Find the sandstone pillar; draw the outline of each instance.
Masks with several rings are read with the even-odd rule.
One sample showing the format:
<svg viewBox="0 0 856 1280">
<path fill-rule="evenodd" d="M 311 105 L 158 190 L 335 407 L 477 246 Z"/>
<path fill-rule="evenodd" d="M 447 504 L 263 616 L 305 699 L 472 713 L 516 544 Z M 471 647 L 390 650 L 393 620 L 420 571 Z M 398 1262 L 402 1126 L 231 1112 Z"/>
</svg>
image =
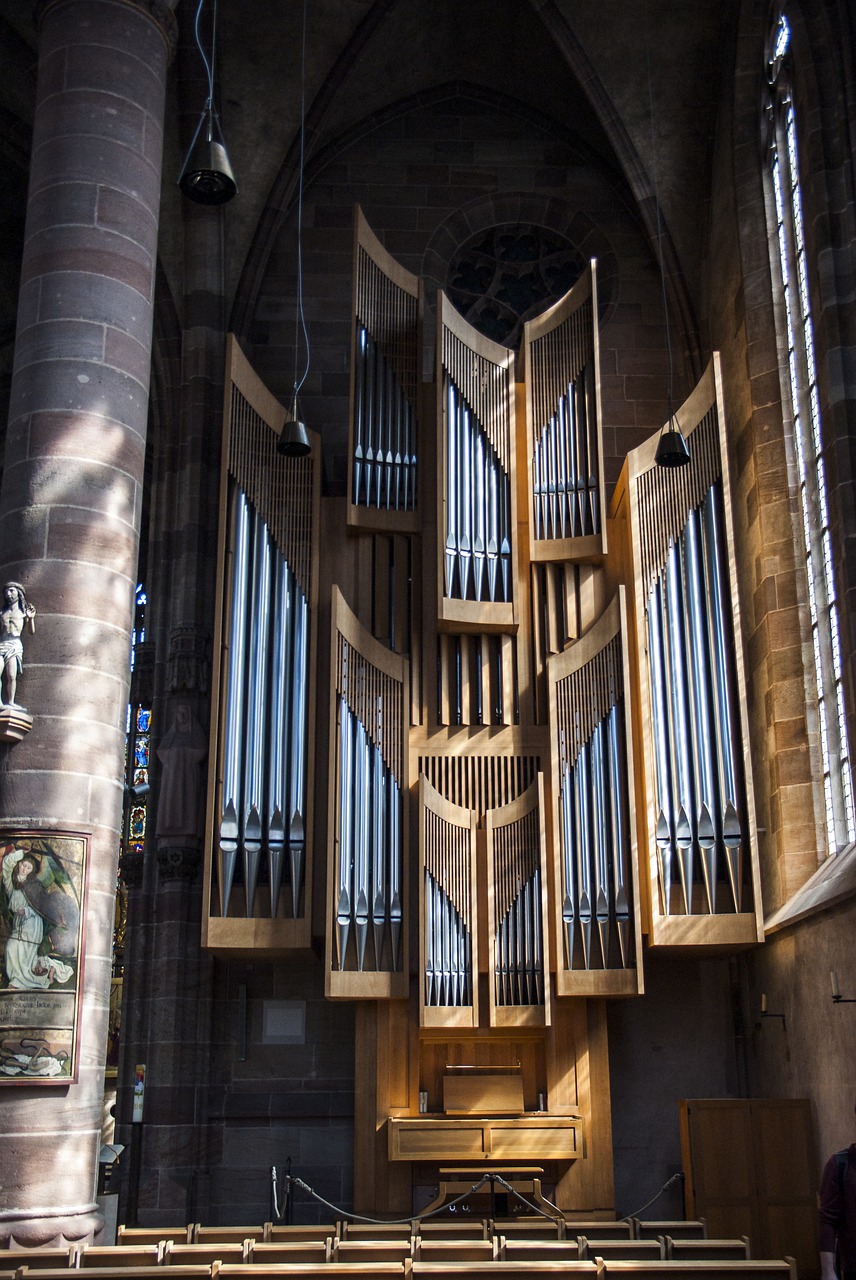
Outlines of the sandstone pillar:
<svg viewBox="0 0 856 1280">
<path fill-rule="evenodd" d="M 64 1086 L 0 1086 L 0 1242 L 37 1243 L 90 1238 L 101 1225 L 94 1200 L 99 1145 L 114 895 L 122 810 L 122 758 L 145 447 L 166 70 L 172 37 L 171 5 L 164 0 L 43 0 L 40 11 L 38 87 L 9 427 L 0 504 L 0 563 L 6 578 L 22 581 L 38 611 L 36 635 L 29 638 L 18 695 L 36 720 L 24 742 L 0 748 L 0 822 L 46 832 L 65 828 L 90 838 L 78 1082 Z"/>
</svg>

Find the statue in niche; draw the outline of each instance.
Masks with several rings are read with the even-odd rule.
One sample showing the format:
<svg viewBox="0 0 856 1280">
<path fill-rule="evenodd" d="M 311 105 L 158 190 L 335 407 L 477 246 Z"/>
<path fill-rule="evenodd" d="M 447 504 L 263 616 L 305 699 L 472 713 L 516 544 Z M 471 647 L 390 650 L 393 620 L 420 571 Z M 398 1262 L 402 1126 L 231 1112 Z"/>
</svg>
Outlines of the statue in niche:
<svg viewBox="0 0 856 1280">
<path fill-rule="evenodd" d="M 207 754 L 208 746 L 205 732 L 194 716 L 189 702 L 179 702 L 176 707 L 174 720 L 158 748 L 157 754 L 162 766 L 162 770 L 157 812 L 156 833 L 158 837 L 185 837 L 198 835 L 200 785 L 199 766 Z"/>
<path fill-rule="evenodd" d="M 35 607 L 27 602 L 25 590 L 19 582 L 8 582 L 4 589 L 4 604 L 0 614 L 0 706 L 17 707 L 16 697 L 17 679 L 23 668 L 23 633 L 25 624 L 29 623 L 30 631 L 34 632 Z"/>
</svg>

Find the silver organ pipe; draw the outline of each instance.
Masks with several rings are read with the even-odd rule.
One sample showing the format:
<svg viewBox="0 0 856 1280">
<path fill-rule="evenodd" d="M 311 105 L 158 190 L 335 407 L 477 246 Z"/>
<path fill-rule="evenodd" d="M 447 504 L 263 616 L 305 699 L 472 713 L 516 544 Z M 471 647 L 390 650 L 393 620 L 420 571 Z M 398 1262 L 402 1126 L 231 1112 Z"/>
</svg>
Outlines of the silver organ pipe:
<svg viewBox="0 0 856 1280">
<path fill-rule="evenodd" d="M 631 873 L 630 790 L 625 723 L 624 692 L 620 602 L 617 596 L 587 635 L 548 662 L 551 728 L 557 759 L 556 780 L 559 898 L 564 970 L 587 972 L 626 969 L 635 963 L 632 935 L 633 908 Z"/>
<path fill-rule="evenodd" d="M 243 768 L 243 859 L 247 917 L 254 915 L 254 904 L 263 835 L 262 816 L 264 811 L 265 753 L 267 734 L 267 667 L 270 621 L 270 586 L 271 564 L 269 533 L 264 523 L 256 512 L 254 516 L 251 581 L 253 592 L 253 602 L 249 619 L 249 660 L 247 674 L 247 719 L 244 733 Z"/>
<path fill-rule="evenodd" d="M 335 968 L 340 975 L 376 975 L 401 972 L 404 913 L 403 731 L 405 663 L 364 632 L 337 591 L 334 598 L 334 676 L 336 687 L 336 713 L 334 728 L 335 771 L 331 812 L 334 816 L 334 879 L 331 902 L 336 945 Z M 398 675 L 380 669 L 378 663 L 386 656 Z M 370 983 L 363 994 L 371 994 Z"/>
<path fill-rule="evenodd" d="M 512 409 L 513 374 L 511 353 L 482 336 L 456 313 L 442 293 L 438 297 L 438 377 L 442 429 L 438 435 L 440 446 L 440 524 L 445 538 L 441 582 L 443 599 L 479 606 L 509 606 L 513 604 L 513 560 L 515 505 L 512 500 L 513 452 Z M 490 615 L 490 609 L 473 613 L 483 620 Z"/>
<path fill-rule="evenodd" d="M 300 901 L 306 852 L 306 764 L 308 668 L 309 604 L 296 579 L 292 584 L 293 662 L 291 673 L 289 775 L 289 825 L 288 832 L 291 882 L 293 898 L 293 914 L 297 915 Z"/>
<path fill-rule="evenodd" d="M 217 724 L 222 778 L 215 813 L 221 917 L 229 916 L 234 881 L 240 865 L 244 889 L 243 915 L 245 919 L 303 917 L 300 881 L 305 860 L 305 825 L 309 792 L 308 759 L 311 732 L 306 711 L 310 688 L 311 648 L 310 597 L 317 483 L 317 447 L 307 457 L 286 462 L 276 453 L 277 436 L 286 414 L 255 376 L 233 339 L 229 338 L 229 385 L 225 439 L 224 497 L 230 512 L 229 535 L 220 550 L 229 567 L 222 606 L 223 664 L 220 683 L 222 693 Z M 270 899 L 263 904 L 256 892 L 265 857 Z M 283 909 L 287 843 L 290 849 L 290 902 Z M 300 856 L 295 864 L 294 835 L 300 838 Z"/>
<path fill-rule="evenodd" d="M 671 890 L 676 867 L 681 880 L 683 915 L 732 914 L 743 910 L 746 804 L 741 759 L 734 659 L 734 628 L 723 530 L 721 466 L 716 408 L 708 408 L 689 435 L 691 462 L 682 476 L 669 476 L 655 466 L 638 477 L 642 578 L 648 592 L 646 604 L 652 748 L 657 805 L 655 838 L 663 914 L 675 914 Z M 718 884 L 724 880 L 728 889 L 724 906 L 718 895 Z"/>
<path fill-rule="evenodd" d="M 290 685 L 291 645 L 289 570 L 283 560 L 276 575 L 273 606 L 273 647 L 271 677 L 271 730 L 268 760 L 268 859 L 271 917 L 277 914 L 285 855 L 288 765 L 288 737 Z"/>
<path fill-rule="evenodd" d="M 493 955 L 493 1004 L 498 1007 L 532 1006 L 541 1007 L 545 1004 L 545 972 L 540 809 L 530 803 L 531 795 L 526 792 L 524 798 L 488 815 L 488 846 L 489 872 L 493 888 L 493 915 L 491 923 Z M 507 816 L 522 809 L 527 810 L 519 816 Z"/>
<path fill-rule="evenodd" d="M 524 344 L 530 448 L 530 521 L 535 559 L 560 552 L 549 544 L 587 538 L 601 540 L 603 503 L 598 400 L 596 263 L 591 263 L 573 289 L 549 310 L 525 326 Z M 569 546 L 563 552 L 574 554 Z"/>
<path fill-rule="evenodd" d="M 354 333 L 352 351 L 351 444 L 351 505 L 361 510 L 360 523 L 371 524 L 367 511 L 405 513 L 415 511 L 417 491 L 417 424 L 416 407 L 419 384 L 419 342 L 421 299 L 421 283 L 391 258 L 369 228 L 361 212 L 357 208 L 355 231 L 357 245 L 353 287 Z"/>
<path fill-rule="evenodd" d="M 715 691 L 715 734 L 719 781 L 719 819 L 729 881 L 735 910 L 740 912 L 742 903 L 744 833 L 738 811 L 741 801 L 736 752 L 733 745 L 740 726 L 734 695 L 734 675 L 730 656 L 734 640 L 728 634 L 729 605 L 724 540 L 721 533 L 720 494 L 717 486 L 711 486 L 703 506 L 703 537 L 705 580 L 708 603 L 708 634 Z"/>
<path fill-rule="evenodd" d="M 239 814 L 241 808 L 242 778 L 241 745 L 244 720 L 246 643 L 245 622 L 248 606 L 250 554 L 250 511 L 245 494 L 236 485 L 232 497 L 232 591 L 230 617 L 230 640 L 226 681 L 227 690 L 224 729 L 222 805 L 218 841 L 218 863 L 221 915 L 228 915 L 240 837 Z"/>
<path fill-rule="evenodd" d="M 245 914 L 249 918 L 256 914 L 255 898 L 263 850 L 267 849 L 271 918 L 278 913 L 286 842 L 288 846 L 292 917 L 299 915 L 305 840 L 309 608 L 292 570 L 272 540 L 269 527 L 236 485 L 233 491 L 233 574 L 224 730 L 222 811 L 220 827 L 222 914 L 227 914 L 237 854 L 241 854 L 245 894 Z"/>
<path fill-rule="evenodd" d="M 423 1010 L 423 1023 L 443 1025 L 444 1017 L 457 1026 L 477 1023 L 475 975 L 475 822 L 474 814 L 442 798 L 423 775 L 420 784 L 420 834 L 422 881 L 420 898 L 422 983 L 420 1004 Z"/>
<path fill-rule="evenodd" d="M 509 478 L 484 430 L 450 377 L 446 384 L 446 510 L 445 587 L 447 596 L 463 600 L 506 602 L 511 599 L 508 567 L 511 545 Z"/>
</svg>

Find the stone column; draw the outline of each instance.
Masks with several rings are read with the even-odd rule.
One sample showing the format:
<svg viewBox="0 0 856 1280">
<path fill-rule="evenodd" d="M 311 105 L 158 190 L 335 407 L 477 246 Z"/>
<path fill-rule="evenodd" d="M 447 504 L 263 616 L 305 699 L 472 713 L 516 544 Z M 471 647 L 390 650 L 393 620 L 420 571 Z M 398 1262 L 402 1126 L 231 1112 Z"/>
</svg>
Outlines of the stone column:
<svg viewBox="0 0 856 1280">
<path fill-rule="evenodd" d="M 41 0 L 38 87 L 5 468 L 0 496 L 0 557 L 5 578 L 21 581 L 38 610 L 36 635 L 28 638 L 18 697 L 34 717 L 33 729 L 21 744 L 0 747 L 0 823 L 46 832 L 63 828 L 89 836 L 89 857 L 78 1081 L 67 1086 L 0 1086 L 0 1243 L 41 1244 L 91 1238 L 101 1227 L 94 1199 L 100 1134 L 114 895 L 121 822 L 123 742 L 145 447 L 166 70 L 173 38 L 172 5 L 164 0 Z"/>
</svg>

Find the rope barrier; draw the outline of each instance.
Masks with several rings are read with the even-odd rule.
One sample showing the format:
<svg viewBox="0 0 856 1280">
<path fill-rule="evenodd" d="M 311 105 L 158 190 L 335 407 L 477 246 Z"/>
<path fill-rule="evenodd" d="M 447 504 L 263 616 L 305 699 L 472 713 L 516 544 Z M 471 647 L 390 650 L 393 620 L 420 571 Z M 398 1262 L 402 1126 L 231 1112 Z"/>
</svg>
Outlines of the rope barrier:
<svg viewBox="0 0 856 1280">
<path fill-rule="evenodd" d="M 638 1218 L 647 1209 L 658 1200 L 663 1193 L 675 1182 L 683 1183 L 685 1179 L 684 1172 L 677 1172 L 668 1179 L 654 1196 L 639 1209 L 632 1214 L 625 1215 L 625 1219 Z"/>
<path fill-rule="evenodd" d="M 380 1219 L 347 1211 L 327 1200 L 297 1176 L 286 1172 L 285 1179 L 286 1189 L 282 1212 L 278 1208 L 278 1176 L 276 1166 L 271 1166 L 272 1201 L 276 1220 L 280 1222 L 287 1209 L 293 1187 L 298 1187 L 334 1214 L 337 1219 L 346 1219 L 378 1225 L 402 1225 L 406 1223 L 419 1222 L 451 1211 L 470 1196 L 475 1194 L 486 1184 L 490 1184 L 495 1188 L 498 1184 L 534 1213 L 551 1221 L 564 1224 L 564 1218 L 559 1208 L 550 1202 L 546 1202 L 555 1213 L 550 1213 L 540 1206 L 529 1201 L 499 1174 L 487 1173 L 466 1191 L 432 1211 L 406 1217 Z"/>
</svg>

